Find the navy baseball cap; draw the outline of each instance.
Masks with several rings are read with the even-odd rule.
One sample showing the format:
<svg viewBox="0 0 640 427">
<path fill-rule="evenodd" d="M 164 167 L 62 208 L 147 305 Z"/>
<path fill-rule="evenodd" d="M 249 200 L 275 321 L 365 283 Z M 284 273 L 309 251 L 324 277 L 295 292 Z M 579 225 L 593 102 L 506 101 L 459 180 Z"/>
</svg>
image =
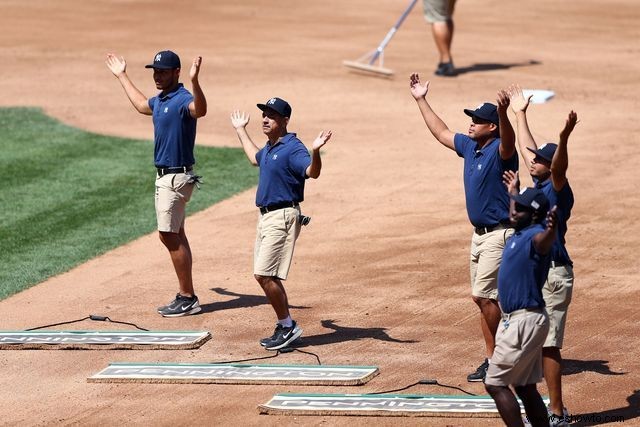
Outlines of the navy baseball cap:
<svg viewBox="0 0 640 427">
<path fill-rule="evenodd" d="M 539 149 L 534 150 L 528 147 L 525 147 L 537 156 L 549 162 L 551 162 L 553 158 L 555 152 L 557 148 L 557 144 L 553 143 L 547 143 L 537 148 Z"/>
<path fill-rule="evenodd" d="M 521 190 L 519 194 L 513 195 L 511 197 L 515 202 L 535 212 L 546 213 L 549 209 L 549 201 L 542 190 L 534 188 L 528 187 Z"/>
<path fill-rule="evenodd" d="M 181 68 L 180 60 L 177 54 L 169 50 L 158 52 L 154 57 L 153 63 L 145 66 L 145 68 L 164 69 L 172 69 Z"/>
<path fill-rule="evenodd" d="M 257 106 L 260 110 L 265 111 L 265 109 L 270 109 L 285 117 L 290 118 L 292 111 L 291 107 L 288 102 L 282 99 L 277 97 L 273 97 L 268 100 L 265 104 L 257 104 Z"/>
<path fill-rule="evenodd" d="M 499 124 L 499 119 L 496 105 L 489 103 L 483 103 L 474 110 L 464 109 L 465 114 L 471 117 L 476 117 L 481 119 L 486 120 L 498 126 Z"/>
</svg>

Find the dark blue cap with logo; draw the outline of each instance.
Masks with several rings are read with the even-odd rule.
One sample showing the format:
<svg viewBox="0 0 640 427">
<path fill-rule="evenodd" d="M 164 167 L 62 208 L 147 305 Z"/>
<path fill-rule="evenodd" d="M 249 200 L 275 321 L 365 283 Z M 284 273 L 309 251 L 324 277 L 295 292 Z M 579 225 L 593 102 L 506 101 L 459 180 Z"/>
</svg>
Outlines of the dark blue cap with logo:
<svg viewBox="0 0 640 427">
<path fill-rule="evenodd" d="M 551 143 L 547 143 L 539 147 L 535 150 L 528 147 L 526 148 L 537 156 L 535 157 L 539 157 L 549 162 L 551 162 L 553 158 L 555 152 L 557 148 L 557 144 Z"/>
<path fill-rule="evenodd" d="M 145 68 L 164 69 L 174 69 L 181 68 L 181 64 L 178 55 L 173 52 L 169 50 L 165 50 L 157 53 L 154 57 L 153 63 L 145 66 Z"/>
<path fill-rule="evenodd" d="M 288 102 L 282 99 L 277 97 L 273 97 L 268 100 L 265 104 L 257 104 L 257 106 L 260 110 L 265 111 L 266 109 L 270 109 L 285 117 L 291 117 L 292 109 Z"/>
<path fill-rule="evenodd" d="M 528 187 L 521 190 L 519 194 L 513 195 L 511 197 L 516 203 L 525 207 L 532 211 L 544 214 L 549 210 L 549 201 L 542 190 L 534 188 Z"/>
<path fill-rule="evenodd" d="M 497 126 L 499 125 L 499 118 L 496 105 L 489 103 L 484 103 L 478 106 L 475 110 L 463 109 L 465 114 L 471 117 L 476 117 L 494 124 Z"/>
</svg>

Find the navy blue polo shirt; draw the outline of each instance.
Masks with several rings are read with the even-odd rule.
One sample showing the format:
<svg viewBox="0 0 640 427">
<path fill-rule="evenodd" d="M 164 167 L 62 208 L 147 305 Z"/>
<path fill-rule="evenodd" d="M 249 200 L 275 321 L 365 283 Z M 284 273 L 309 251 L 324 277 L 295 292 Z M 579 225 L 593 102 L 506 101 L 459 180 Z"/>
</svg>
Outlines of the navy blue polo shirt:
<svg viewBox="0 0 640 427">
<path fill-rule="evenodd" d="M 555 263 L 573 265 L 566 248 L 566 241 L 565 236 L 568 230 L 567 223 L 570 217 L 572 208 L 574 203 L 574 198 L 572 190 L 568 182 L 563 187 L 558 193 L 554 188 L 551 179 L 540 182 L 534 178 L 534 183 L 536 187 L 542 190 L 550 203 L 550 207 L 557 206 L 557 231 L 556 238 L 552 247 L 551 258 Z"/>
<path fill-rule="evenodd" d="M 301 141 L 297 138 L 295 133 L 288 133 L 272 146 L 268 143 L 256 153 L 256 158 L 259 168 L 259 181 L 256 196 L 256 205 L 259 207 L 272 205 L 284 202 L 302 202 L 304 198 L 304 188 L 307 168 L 311 163 L 311 158 L 307 149 Z"/>
<path fill-rule="evenodd" d="M 193 151 L 195 142 L 197 120 L 191 117 L 188 106 L 193 101 L 193 97 L 189 91 L 184 88 L 183 84 L 179 84 L 175 90 L 164 95 L 160 94 L 148 100 L 148 104 L 151 109 L 154 127 L 154 139 L 155 143 L 154 154 L 154 162 L 156 166 L 173 167 L 190 166 L 195 163 Z"/>
<path fill-rule="evenodd" d="M 498 274 L 498 296 L 501 308 L 504 313 L 510 313 L 519 309 L 532 308 L 541 308 L 545 306 L 541 290 L 547 277 L 550 265 L 551 256 L 538 254 L 533 243 L 533 237 L 546 229 L 542 224 L 534 224 L 514 233 L 506 242 Z"/>
<path fill-rule="evenodd" d="M 518 159 L 516 151 L 509 160 L 502 160 L 499 153 L 500 138 L 496 138 L 480 149 L 476 141 L 466 135 L 457 133 L 454 138 L 455 152 L 464 159 L 464 186 L 467 212 L 470 222 L 476 227 L 487 227 L 494 226 L 500 223 L 509 223 L 509 213 L 510 199 L 506 187 L 502 181 L 502 175 L 507 170 L 518 171 Z"/>
</svg>

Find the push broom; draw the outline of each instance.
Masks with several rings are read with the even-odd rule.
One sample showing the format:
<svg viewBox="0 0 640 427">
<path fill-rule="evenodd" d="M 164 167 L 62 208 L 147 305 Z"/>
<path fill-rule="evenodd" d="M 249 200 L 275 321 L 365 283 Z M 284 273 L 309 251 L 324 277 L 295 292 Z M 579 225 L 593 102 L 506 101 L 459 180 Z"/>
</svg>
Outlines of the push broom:
<svg viewBox="0 0 640 427">
<path fill-rule="evenodd" d="M 376 49 L 366 54 L 357 60 L 356 61 L 346 60 L 343 61 L 343 65 L 357 70 L 374 73 L 387 76 L 393 75 L 393 71 L 388 68 L 384 68 L 384 50 L 405 19 L 414 7 L 418 0 L 411 0 L 411 2 L 392 28 L 388 32 L 382 41 Z"/>
</svg>

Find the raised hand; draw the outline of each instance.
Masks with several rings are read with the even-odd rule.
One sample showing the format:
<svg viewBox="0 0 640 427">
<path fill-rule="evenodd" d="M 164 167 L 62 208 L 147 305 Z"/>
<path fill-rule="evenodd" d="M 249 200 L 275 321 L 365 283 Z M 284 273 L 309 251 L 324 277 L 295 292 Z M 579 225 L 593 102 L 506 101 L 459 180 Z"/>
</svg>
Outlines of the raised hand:
<svg viewBox="0 0 640 427">
<path fill-rule="evenodd" d="M 510 103 L 511 107 L 514 112 L 526 112 L 527 109 L 530 103 L 530 101 L 533 95 L 528 96 L 530 97 L 525 98 L 522 90 L 519 85 L 511 85 L 508 90 L 509 95 L 510 99 Z"/>
<path fill-rule="evenodd" d="M 508 194 L 518 194 L 520 186 L 518 171 L 514 171 L 508 170 L 503 173 L 502 180 L 503 178 L 503 183 L 507 188 Z"/>
<path fill-rule="evenodd" d="M 497 105 L 497 109 L 499 110 L 506 111 L 510 103 L 510 100 L 509 93 L 505 90 L 500 89 L 497 93 L 497 100 L 496 98 Z"/>
<path fill-rule="evenodd" d="M 202 62 L 202 58 L 203 57 L 199 56 L 195 58 L 194 59 L 192 65 L 190 69 L 190 79 L 192 80 L 197 79 L 199 74 L 200 68 Z"/>
<path fill-rule="evenodd" d="M 429 86 L 429 81 L 423 84 L 421 84 L 419 76 L 416 72 L 410 75 L 410 88 L 412 96 L 417 100 L 423 98 L 427 95 Z"/>
<path fill-rule="evenodd" d="M 246 126 L 249 122 L 250 118 L 249 114 L 248 114 L 244 112 L 240 112 L 239 110 L 235 110 L 230 116 L 232 124 L 235 129 L 240 129 L 246 127 Z"/>
<path fill-rule="evenodd" d="M 118 58 L 118 57 L 111 53 L 109 53 L 105 62 L 108 67 L 113 74 L 117 77 L 126 72 L 126 62 L 123 57 Z"/>
<path fill-rule="evenodd" d="M 560 132 L 560 139 L 566 142 L 567 141 L 569 136 L 578 122 L 577 113 L 576 113 L 572 110 L 569 114 L 567 119 L 565 125 L 564 129 Z"/>
<path fill-rule="evenodd" d="M 318 150 L 328 142 L 332 135 L 332 131 L 330 130 L 326 132 L 325 131 L 321 131 L 318 136 L 314 141 L 312 147 L 313 150 Z"/>
</svg>

